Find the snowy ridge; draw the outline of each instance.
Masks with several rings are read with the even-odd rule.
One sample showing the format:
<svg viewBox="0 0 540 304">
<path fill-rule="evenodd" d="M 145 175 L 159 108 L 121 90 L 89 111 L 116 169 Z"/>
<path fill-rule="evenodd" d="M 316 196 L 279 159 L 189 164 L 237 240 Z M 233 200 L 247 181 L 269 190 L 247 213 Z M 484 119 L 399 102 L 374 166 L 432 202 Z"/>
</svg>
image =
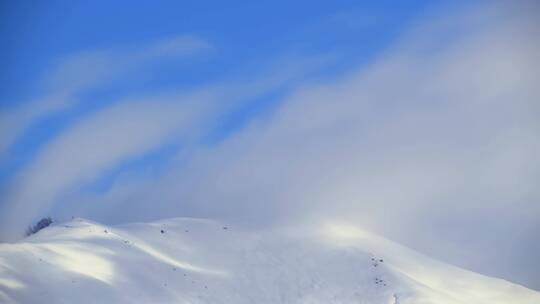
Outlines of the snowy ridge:
<svg viewBox="0 0 540 304">
<path fill-rule="evenodd" d="M 208 220 L 178 218 L 150 223 L 143 223 L 109 227 L 82 219 L 52 226 L 15 244 L 0 244 L 0 303 L 285 303 L 369 303 L 376 304 L 439 303 L 482 304 L 513 303 L 540 304 L 540 293 L 506 281 L 487 277 L 438 262 L 397 244 L 350 225 L 335 223 L 251 232 L 242 230 L 238 227 Z"/>
</svg>

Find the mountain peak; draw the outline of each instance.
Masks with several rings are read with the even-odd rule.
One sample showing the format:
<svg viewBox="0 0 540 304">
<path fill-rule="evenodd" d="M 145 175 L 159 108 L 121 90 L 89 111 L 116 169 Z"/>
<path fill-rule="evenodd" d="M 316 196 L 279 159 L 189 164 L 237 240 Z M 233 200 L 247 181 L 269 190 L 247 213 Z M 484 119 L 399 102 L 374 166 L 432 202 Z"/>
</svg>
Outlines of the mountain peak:
<svg viewBox="0 0 540 304">
<path fill-rule="evenodd" d="M 137 223 L 110 227 L 84 219 L 77 218 L 65 223 L 55 224 L 17 243 L 0 245 L 0 300 L 4 303 L 33 303 L 43 301 L 74 303 L 374 303 L 490 303 L 540 303 L 540 293 L 509 282 L 480 275 L 442 263 L 348 223 L 330 222 L 260 231 L 250 231 L 237 226 L 205 219 L 176 218 L 149 223 Z"/>
</svg>

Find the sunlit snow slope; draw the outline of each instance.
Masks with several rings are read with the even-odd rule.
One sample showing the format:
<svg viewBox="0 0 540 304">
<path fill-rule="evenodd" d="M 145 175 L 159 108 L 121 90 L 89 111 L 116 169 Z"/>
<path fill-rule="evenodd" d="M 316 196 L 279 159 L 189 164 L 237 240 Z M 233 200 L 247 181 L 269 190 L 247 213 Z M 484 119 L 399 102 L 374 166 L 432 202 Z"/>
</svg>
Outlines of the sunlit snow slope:
<svg viewBox="0 0 540 304">
<path fill-rule="evenodd" d="M 416 303 L 438 303 L 497 304 L 540 303 L 540 293 L 502 280 L 483 276 L 435 261 L 406 248 L 349 225 L 328 222 L 317 225 L 252 232 L 243 231 L 238 227 L 211 221 L 181 218 L 149 223 L 109 227 L 81 219 L 49 227 L 17 243 L 0 245 L 0 303 L 260 303 Z"/>
</svg>

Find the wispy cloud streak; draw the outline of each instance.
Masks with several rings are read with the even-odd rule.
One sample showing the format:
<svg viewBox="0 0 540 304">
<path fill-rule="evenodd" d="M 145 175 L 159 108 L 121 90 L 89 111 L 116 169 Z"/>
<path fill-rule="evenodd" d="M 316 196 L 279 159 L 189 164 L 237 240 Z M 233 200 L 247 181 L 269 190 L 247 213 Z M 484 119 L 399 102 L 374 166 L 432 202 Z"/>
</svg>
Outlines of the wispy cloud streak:
<svg viewBox="0 0 540 304">
<path fill-rule="evenodd" d="M 185 35 L 169 37 L 143 46 L 136 46 L 130 49 L 119 48 L 99 49 L 84 51 L 67 56 L 58 62 L 51 72 L 47 74 L 43 80 L 45 91 L 50 92 L 46 97 L 23 103 L 19 106 L 0 112 L 0 161 L 6 157 L 15 141 L 25 132 L 28 127 L 38 120 L 66 109 L 74 105 L 79 101 L 78 94 L 87 90 L 102 86 L 115 79 L 130 73 L 142 66 L 158 62 L 176 60 L 211 51 L 212 45 L 198 37 Z"/>
</svg>

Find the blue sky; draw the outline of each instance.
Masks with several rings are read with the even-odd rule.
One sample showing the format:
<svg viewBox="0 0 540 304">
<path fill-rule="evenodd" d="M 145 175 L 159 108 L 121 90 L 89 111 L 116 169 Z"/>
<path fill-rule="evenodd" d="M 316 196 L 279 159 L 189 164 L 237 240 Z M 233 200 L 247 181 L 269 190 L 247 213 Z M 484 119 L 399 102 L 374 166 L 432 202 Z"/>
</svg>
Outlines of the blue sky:
<svg viewBox="0 0 540 304">
<path fill-rule="evenodd" d="M 219 50 L 210 63 L 189 67 L 188 73 L 174 73 L 176 82 L 204 81 L 232 73 L 237 70 L 239 65 L 263 63 L 280 52 L 290 52 L 294 49 L 315 53 L 341 50 L 369 55 L 383 47 L 413 18 L 425 9 L 427 1 L 380 1 L 376 3 L 352 1 L 334 1 L 330 3 L 305 1 L 285 2 L 266 1 L 255 3 L 240 2 L 212 3 L 201 1 L 164 1 L 163 5 L 155 5 L 150 3 L 133 5 L 132 1 L 100 1 L 90 4 L 77 1 L 54 1 L 46 3 L 4 3 L 2 23 L 2 44 L 6 46 L 2 50 L 2 66 L 13 67 L 4 70 L 2 81 L 10 86 L 1 93 L 9 100 L 32 96 L 27 84 L 38 82 L 61 57 L 84 50 L 144 44 L 150 41 L 180 34 L 190 34 L 199 36 L 212 42 Z M 351 35 L 362 35 L 362 39 L 349 40 Z M 167 72 L 174 72 L 172 68 Z"/>
<path fill-rule="evenodd" d="M 132 71 L 121 71 L 98 84 L 92 84 L 76 93 L 81 101 L 65 110 L 32 122 L 25 133 L 11 147 L 11 160 L 2 163 L 0 176 L 4 180 L 12 176 L 40 146 L 79 116 L 114 102 L 118 96 L 132 96 L 158 90 L 187 89 L 232 78 L 241 79 L 245 74 L 263 73 L 282 60 L 288 65 L 294 65 L 297 58 L 307 61 L 325 61 L 313 69 L 318 71 L 301 76 L 312 77 L 323 77 L 367 62 L 385 49 L 407 25 L 429 8 L 424 1 L 382 1 L 378 3 L 350 1 L 323 3 L 304 2 L 284 3 L 269 2 L 249 3 L 218 3 L 165 1 L 163 5 L 142 4 L 132 5 L 131 0 L 88 4 L 76 1 L 54 1 L 50 3 L 4 3 L 0 40 L 5 47 L 0 50 L 3 70 L 0 78 L 5 87 L 0 93 L 2 109 L 9 111 L 62 87 L 66 79 L 59 80 L 60 84 L 54 84 L 55 71 L 66 58 L 85 52 L 114 50 L 120 52 L 180 36 L 191 36 L 208 44 L 207 49 L 197 51 L 188 58 L 159 58 L 127 68 Z M 244 114 L 238 113 L 222 124 L 223 128 L 214 130 L 216 138 L 220 138 L 220 132 L 228 132 L 249 116 L 271 108 L 272 101 L 262 99 L 258 102 L 248 105 Z"/>
<path fill-rule="evenodd" d="M 520 261 L 538 260 L 539 193 L 535 183 L 540 176 L 538 129 L 538 31 L 538 4 L 531 2 L 409 1 L 182 2 L 136 3 L 129 1 L 52 1 L 45 3 L 2 2 L 0 28 L 1 57 L 0 132 L 0 240 L 14 240 L 34 221 L 48 214 L 59 221 L 79 216 L 111 224 L 176 216 L 212 217 L 258 226 L 331 217 L 353 222 L 445 261 L 480 272 L 502 277 L 540 289 L 540 263 L 532 266 Z"/>
</svg>

